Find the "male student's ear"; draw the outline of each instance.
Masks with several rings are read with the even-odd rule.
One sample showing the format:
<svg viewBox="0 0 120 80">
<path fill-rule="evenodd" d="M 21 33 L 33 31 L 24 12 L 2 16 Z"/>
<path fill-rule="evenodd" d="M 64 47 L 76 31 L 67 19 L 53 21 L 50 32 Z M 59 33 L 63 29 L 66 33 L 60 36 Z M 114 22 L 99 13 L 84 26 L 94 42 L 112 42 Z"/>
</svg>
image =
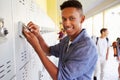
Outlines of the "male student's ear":
<svg viewBox="0 0 120 80">
<path fill-rule="evenodd" d="M 85 19 L 85 18 L 84 14 L 81 19 L 81 23 L 83 23 Z"/>
</svg>

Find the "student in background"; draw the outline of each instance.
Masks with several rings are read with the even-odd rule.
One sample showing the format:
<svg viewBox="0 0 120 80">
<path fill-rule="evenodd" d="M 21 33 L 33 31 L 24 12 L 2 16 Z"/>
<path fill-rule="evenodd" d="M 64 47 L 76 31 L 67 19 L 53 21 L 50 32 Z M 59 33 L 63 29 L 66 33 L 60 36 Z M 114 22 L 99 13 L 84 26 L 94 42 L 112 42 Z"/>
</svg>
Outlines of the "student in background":
<svg viewBox="0 0 120 80">
<path fill-rule="evenodd" d="M 60 42 L 66 35 L 65 31 L 62 27 L 59 33 L 58 33 L 59 35 L 58 38 Z"/>
<path fill-rule="evenodd" d="M 117 38 L 117 54 L 118 52 L 117 58 L 119 63 L 118 70 L 119 77 L 118 80 L 120 80 L 120 38 Z"/>
<path fill-rule="evenodd" d="M 83 13 L 82 6 L 80 2 L 76 0 L 67 0 L 69 1 L 65 1 L 61 6 L 62 19 L 62 23 L 67 35 L 61 42 L 53 46 L 48 46 L 43 39 L 40 33 L 39 34 L 39 30 L 36 25 L 32 22 L 28 23 L 29 30 L 23 29 L 23 33 L 28 41 L 33 47 L 34 49 L 37 53 L 43 64 L 53 80 L 91 80 L 94 69 L 96 64 L 97 58 L 97 52 L 96 47 L 92 40 L 88 35 L 85 29 L 82 29 L 82 24 L 84 20 L 85 17 Z M 59 58 L 59 63 L 58 67 L 52 62 L 50 61 L 46 55 L 51 55 L 55 56 Z"/>
<path fill-rule="evenodd" d="M 120 38 L 119 37 L 115 40 L 117 41 L 114 41 L 112 45 L 113 47 L 114 53 L 114 57 L 117 57 L 118 63 L 119 63 L 118 68 L 118 73 L 119 77 L 118 75 L 118 80 L 120 80 Z"/>
<path fill-rule="evenodd" d="M 96 44 L 98 52 L 98 59 L 96 69 L 95 68 L 94 80 L 104 80 L 105 72 L 106 61 L 108 60 L 109 49 L 110 43 L 109 45 L 109 41 L 107 37 L 108 36 L 108 32 L 107 28 L 103 28 L 100 30 L 101 36 L 96 38 Z"/>
</svg>

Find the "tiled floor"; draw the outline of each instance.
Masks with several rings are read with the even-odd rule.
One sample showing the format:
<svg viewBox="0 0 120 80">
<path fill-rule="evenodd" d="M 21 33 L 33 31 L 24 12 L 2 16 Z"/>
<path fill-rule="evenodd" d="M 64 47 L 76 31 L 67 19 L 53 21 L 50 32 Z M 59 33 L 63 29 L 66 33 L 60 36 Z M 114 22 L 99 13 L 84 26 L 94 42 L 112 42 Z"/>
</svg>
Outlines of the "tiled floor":
<svg viewBox="0 0 120 80">
<path fill-rule="evenodd" d="M 113 56 L 113 50 L 114 49 L 110 48 L 109 59 L 108 59 L 106 67 L 105 80 L 118 80 L 118 70 L 117 72 L 118 68 L 118 63 L 116 59 L 117 58 Z"/>
</svg>

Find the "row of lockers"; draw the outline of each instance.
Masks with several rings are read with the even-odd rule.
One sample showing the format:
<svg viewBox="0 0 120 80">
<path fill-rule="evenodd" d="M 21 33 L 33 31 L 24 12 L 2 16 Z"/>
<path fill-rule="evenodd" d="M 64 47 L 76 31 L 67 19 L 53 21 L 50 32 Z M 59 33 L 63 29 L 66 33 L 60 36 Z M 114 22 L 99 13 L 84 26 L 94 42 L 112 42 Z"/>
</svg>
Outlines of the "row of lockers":
<svg viewBox="0 0 120 80">
<path fill-rule="evenodd" d="M 22 22 L 26 25 L 29 21 L 33 21 L 35 23 L 40 26 L 41 31 L 40 31 L 46 42 L 50 45 L 56 44 L 57 40 L 56 36 L 57 37 L 55 29 L 55 25 L 53 21 L 47 16 L 47 14 L 38 7 L 34 0 L 0 0 L 0 39 L 0 80 L 49 80 L 51 79 L 47 72 L 43 66 L 39 58 L 32 47 L 30 45 L 26 40 L 24 37 L 20 37 L 20 35 L 23 36 L 21 33 L 21 29 L 22 27 L 20 23 L 21 22 Z M 51 61 L 52 59 L 54 63 L 55 62 L 57 61 L 53 58 L 55 57 L 50 57 Z"/>
</svg>

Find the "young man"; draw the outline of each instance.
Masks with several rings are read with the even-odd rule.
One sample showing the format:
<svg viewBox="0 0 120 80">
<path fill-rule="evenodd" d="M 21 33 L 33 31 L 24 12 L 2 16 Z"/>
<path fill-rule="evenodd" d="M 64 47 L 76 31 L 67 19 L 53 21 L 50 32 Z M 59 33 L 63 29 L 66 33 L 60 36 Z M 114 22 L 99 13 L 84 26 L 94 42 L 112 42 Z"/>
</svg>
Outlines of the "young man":
<svg viewBox="0 0 120 80">
<path fill-rule="evenodd" d="M 119 77 L 118 80 L 120 80 L 120 38 L 117 38 L 117 45 L 116 43 L 117 49 L 117 57 L 119 64 L 118 69 L 118 73 Z"/>
<path fill-rule="evenodd" d="M 94 80 L 104 80 L 105 70 L 106 61 L 108 60 L 109 47 L 110 45 L 109 46 L 109 41 L 107 37 L 108 36 L 108 32 L 107 28 L 103 28 L 100 30 L 101 36 L 99 37 L 97 37 L 96 42 L 97 47 L 98 51 L 98 57 L 97 66 L 96 67 Z"/>
<path fill-rule="evenodd" d="M 118 63 L 118 80 L 120 80 L 120 38 L 119 37 L 116 39 L 117 40 L 112 43 L 114 53 L 114 57 L 117 57 Z"/>
<path fill-rule="evenodd" d="M 39 35 L 39 31 L 37 27 L 34 23 L 30 22 L 27 26 L 28 26 L 30 31 L 24 29 L 23 32 L 28 41 L 33 47 L 34 49 L 37 53 L 46 69 L 52 78 L 54 80 L 91 80 L 92 74 L 94 70 L 95 65 L 97 60 L 97 51 L 95 45 L 91 39 L 87 34 L 85 29 L 82 29 L 82 24 L 84 20 L 85 17 L 84 17 L 82 9 L 82 6 L 80 2 L 76 0 L 68 0 L 70 1 L 66 1 L 61 5 L 62 17 L 62 23 L 67 35 L 60 43 L 53 46 L 47 46 L 47 45 L 40 34 Z M 49 60 L 45 54 L 49 55 L 53 55 L 59 58 L 59 64 L 57 68 L 50 60 Z"/>
</svg>

